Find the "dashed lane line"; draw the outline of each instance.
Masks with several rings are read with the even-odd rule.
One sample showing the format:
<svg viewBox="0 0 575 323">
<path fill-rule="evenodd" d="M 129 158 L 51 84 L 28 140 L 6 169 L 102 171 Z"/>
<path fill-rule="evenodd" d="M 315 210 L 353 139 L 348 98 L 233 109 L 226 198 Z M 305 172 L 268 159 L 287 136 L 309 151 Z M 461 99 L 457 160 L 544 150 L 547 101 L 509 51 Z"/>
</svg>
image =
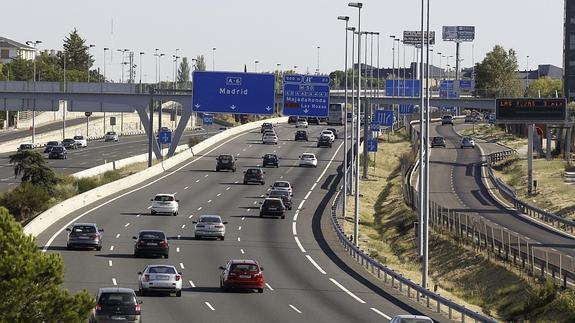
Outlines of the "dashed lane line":
<svg viewBox="0 0 575 323">
<path fill-rule="evenodd" d="M 327 273 L 313 260 L 313 259 L 310 255 L 306 255 L 306 257 L 312 264 L 313 265 L 315 266 L 318 271 L 324 275 Z"/>
<path fill-rule="evenodd" d="M 265 283 L 266 287 L 268 287 L 269 290 L 274 291 L 274 289 L 267 283 Z"/>
<path fill-rule="evenodd" d="M 302 314 L 302 312 L 297 308 L 293 305 L 291 304 L 289 304 L 290 308 L 291 308 L 296 312 L 299 314 Z"/>
<path fill-rule="evenodd" d="M 363 304 L 367 303 L 366 302 L 354 294 L 338 282 L 333 278 L 330 278 L 330 281 L 343 291 L 353 298 L 359 302 Z"/>
<path fill-rule="evenodd" d="M 391 320 L 391 317 L 382 312 L 377 309 L 372 307 L 371 310 L 383 317 L 387 319 L 387 320 Z"/>
<path fill-rule="evenodd" d="M 206 306 L 212 310 L 213 311 L 215 311 L 215 309 L 209 302 L 205 302 Z"/>
</svg>

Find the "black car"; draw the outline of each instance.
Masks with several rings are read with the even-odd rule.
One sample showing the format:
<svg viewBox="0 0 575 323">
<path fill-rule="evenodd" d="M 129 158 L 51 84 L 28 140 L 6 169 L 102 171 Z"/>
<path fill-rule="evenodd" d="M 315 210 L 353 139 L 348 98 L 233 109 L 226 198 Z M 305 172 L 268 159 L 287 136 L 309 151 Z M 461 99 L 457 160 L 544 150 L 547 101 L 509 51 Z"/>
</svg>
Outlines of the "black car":
<svg viewBox="0 0 575 323">
<path fill-rule="evenodd" d="M 227 154 L 223 154 L 216 158 L 217 162 L 216 168 L 216 172 L 218 172 L 221 170 L 232 170 L 232 172 L 236 172 L 236 158 L 231 155 Z"/>
<path fill-rule="evenodd" d="M 263 133 L 266 129 L 272 129 L 273 131 L 273 124 L 268 122 L 264 122 L 266 123 L 262 123 L 261 127 L 261 131 L 259 132 Z"/>
<path fill-rule="evenodd" d="M 288 119 L 288 124 L 295 124 L 297 121 L 298 117 L 296 116 L 289 116 Z"/>
<path fill-rule="evenodd" d="M 304 130 L 300 130 L 296 131 L 294 140 L 297 141 L 308 141 L 308 135 L 306 131 Z"/>
<path fill-rule="evenodd" d="M 71 138 L 68 138 L 63 140 L 61 145 L 65 148 L 68 149 L 76 149 L 78 148 L 78 144 L 75 140 Z"/>
<path fill-rule="evenodd" d="M 445 140 L 444 138 L 440 136 L 435 136 L 437 137 L 433 137 L 431 143 L 431 148 L 437 147 L 441 147 L 445 148 L 446 147 Z"/>
<path fill-rule="evenodd" d="M 108 287 L 106 288 L 99 288 L 96 297 L 96 306 L 92 314 L 90 321 L 91 323 L 102 322 L 120 321 L 122 322 L 141 323 L 141 307 L 142 301 L 137 298 L 135 291 L 129 288 L 113 287 Z"/>
<path fill-rule="evenodd" d="M 327 147 L 331 148 L 332 146 L 332 142 L 330 137 L 324 136 L 320 136 L 317 143 L 317 147 Z"/>
<path fill-rule="evenodd" d="M 166 235 L 163 231 L 153 230 L 147 230 L 143 231 L 140 231 L 137 237 L 135 235 L 132 239 L 136 240 L 134 247 L 134 256 L 137 257 L 144 255 L 157 255 L 162 256 L 165 258 L 169 258 L 169 244 Z"/>
<path fill-rule="evenodd" d="M 48 157 L 50 159 L 67 159 L 67 150 L 62 146 L 53 146 L 53 147 L 50 151 Z"/>
<path fill-rule="evenodd" d="M 46 144 L 44 151 L 44 153 L 49 153 L 53 147 L 58 146 L 61 144 L 57 141 L 48 141 Z"/>
<path fill-rule="evenodd" d="M 335 128 L 327 128 L 324 130 L 328 130 L 332 131 L 333 135 L 334 133 L 334 138 L 337 139 L 339 139 L 339 133 L 337 129 Z"/>
<path fill-rule="evenodd" d="M 270 166 L 278 168 L 279 166 L 279 157 L 275 154 L 267 154 L 263 156 L 263 160 L 262 165 L 264 167 Z"/>
<path fill-rule="evenodd" d="M 243 183 L 246 184 L 254 182 L 263 185 L 265 184 L 265 180 L 264 176 L 265 172 L 258 168 L 250 168 L 245 171 L 244 172 L 244 176 Z"/>
<path fill-rule="evenodd" d="M 260 217 L 268 216 L 281 217 L 283 220 L 285 217 L 285 213 L 286 209 L 282 201 L 282 199 L 278 198 L 266 198 L 262 204 L 260 208 Z"/>
<path fill-rule="evenodd" d="M 307 117 L 308 124 L 309 124 L 312 125 L 310 124 L 319 125 L 320 123 L 320 121 L 318 117 Z"/>
<path fill-rule="evenodd" d="M 283 190 L 275 189 L 277 190 L 272 189 L 272 190 L 268 195 L 268 197 L 273 198 L 280 198 L 287 209 L 290 210 L 292 209 L 292 197 L 289 191 L 287 190 Z"/>
</svg>

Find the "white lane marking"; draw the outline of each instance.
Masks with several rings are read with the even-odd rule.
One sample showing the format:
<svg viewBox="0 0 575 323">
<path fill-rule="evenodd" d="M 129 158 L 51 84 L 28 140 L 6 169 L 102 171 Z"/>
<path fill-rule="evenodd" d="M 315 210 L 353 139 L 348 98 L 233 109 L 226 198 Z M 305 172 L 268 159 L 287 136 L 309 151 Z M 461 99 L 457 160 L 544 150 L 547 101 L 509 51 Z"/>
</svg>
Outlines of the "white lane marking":
<svg viewBox="0 0 575 323">
<path fill-rule="evenodd" d="M 140 217 L 141 215 L 142 214 L 137 214 L 136 217 Z"/>
<path fill-rule="evenodd" d="M 254 201 L 253 205 L 254 204 L 255 206 L 258 202 L 259 201 Z"/>
<path fill-rule="evenodd" d="M 283 179 L 283 175 L 279 177 L 281 178 L 279 179 Z"/>
<path fill-rule="evenodd" d="M 200 180 L 199 179 L 195 181 L 196 183 L 200 182 Z"/>
<path fill-rule="evenodd" d="M 152 205 L 151 205 L 147 207 L 147 209 L 151 209 Z"/>
<path fill-rule="evenodd" d="M 238 230 L 241 230 L 243 228 L 240 226 L 239 225 Z"/>
<path fill-rule="evenodd" d="M 241 240 L 240 236 L 239 238 L 238 236 L 237 241 L 240 242 Z"/>
<path fill-rule="evenodd" d="M 306 253 L 306 251 L 303 247 L 298 237 L 296 236 L 294 236 L 294 238 L 298 246 L 302 252 L 302 253 Z"/>
<path fill-rule="evenodd" d="M 177 195 L 178 193 L 179 192 L 174 192 L 173 195 Z"/>
<path fill-rule="evenodd" d="M 266 196 L 263 194 L 259 196 L 262 198 Z"/>
<path fill-rule="evenodd" d="M 108 263 L 111 268 L 113 264 L 112 260 L 108 260 L 110 261 Z"/>
<path fill-rule="evenodd" d="M 297 209 L 297 211 L 300 211 L 302 208 L 305 202 L 305 200 L 302 200 L 300 204 Z"/>
<path fill-rule="evenodd" d="M 200 207 L 196 210 L 200 211 L 202 208 L 203 207 Z"/>
<path fill-rule="evenodd" d="M 180 253 L 178 252 L 180 252 L 180 248 L 178 247 L 176 248 L 176 252 Z"/>
<path fill-rule="evenodd" d="M 181 228 L 184 229 L 186 226 L 186 224 L 183 224 Z"/>
<path fill-rule="evenodd" d="M 218 197 L 222 195 L 221 193 L 218 193 L 217 196 Z"/>
<path fill-rule="evenodd" d="M 119 238 L 120 236 L 120 234 L 118 233 L 115 238 Z"/>
<path fill-rule="evenodd" d="M 310 191 L 313 191 L 315 188 L 317 184 L 318 183 L 314 183 L 310 189 Z"/>
<path fill-rule="evenodd" d="M 178 241 L 181 237 L 181 235 L 178 234 L 177 237 Z"/>
<path fill-rule="evenodd" d="M 309 197 L 312 191 L 310 190 L 311 191 L 307 191 L 309 192 L 305 195 L 304 200 L 307 200 Z"/>
<path fill-rule="evenodd" d="M 298 216 L 299 214 L 299 210 L 296 210 L 295 215 L 294 213 L 293 221 L 297 221 Z"/>
<path fill-rule="evenodd" d="M 187 190 L 189 187 L 189 186 L 187 186 L 183 188 L 185 189 L 183 190 Z"/>
<path fill-rule="evenodd" d="M 208 177 L 210 175 L 208 174 L 207 174 L 203 177 Z"/>
<path fill-rule="evenodd" d="M 124 227 L 128 227 L 130 224 L 131 223 L 126 223 Z"/>
<path fill-rule="evenodd" d="M 252 210 L 250 209 L 245 210 L 248 212 L 249 212 Z"/>
<path fill-rule="evenodd" d="M 181 268 L 181 269 L 185 269 L 184 266 L 184 264 L 183 263 L 179 263 L 179 264 Z"/>
<path fill-rule="evenodd" d="M 241 150 L 245 152 L 247 150 L 245 148 Z"/>
<path fill-rule="evenodd" d="M 189 218 L 190 220 L 193 216 L 193 215 L 194 214 L 189 215 L 188 219 Z"/>
<path fill-rule="evenodd" d="M 300 314 L 302 314 L 302 312 L 297 308 L 291 304 L 288 305 L 295 311 Z"/>
<path fill-rule="evenodd" d="M 213 201 L 211 199 L 207 201 L 207 203 L 211 203 Z"/>
<path fill-rule="evenodd" d="M 245 217 L 242 217 L 241 219 L 242 221 L 245 220 Z"/>
<path fill-rule="evenodd" d="M 250 148 L 254 145 L 252 145 L 250 143 L 249 148 Z"/>
<path fill-rule="evenodd" d="M 240 251 L 243 255 L 245 253 L 244 249 L 240 249 Z"/>
<path fill-rule="evenodd" d="M 367 303 L 366 302 L 351 292 L 346 288 L 334 279 L 330 277 L 330 281 L 333 283 L 343 291 L 353 298 L 359 302 L 363 304 Z"/>
<path fill-rule="evenodd" d="M 113 251 L 114 249 L 114 245 L 111 245 L 110 247 L 110 251 Z"/>
<path fill-rule="evenodd" d="M 190 280 L 188 281 L 191 287 L 194 288 L 196 287 L 194 283 L 192 283 L 194 282 Z"/>
<path fill-rule="evenodd" d="M 230 190 L 231 187 L 228 186 L 226 189 L 226 190 Z"/>
<path fill-rule="evenodd" d="M 237 182 L 239 181 L 234 181 L 235 184 L 239 183 Z"/>
<path fill-rule="evenodd" d="M 306 257 L 316 268 L 319 272 L 325 275 L 327 273 L 315 262 L 316 261 L 312 259 L 310 255 L 306 255 Z"/>
<path fill-rule="evenodd" d="M 115 278 L 112 278 L 112 282 L 114 286 L 117 286 L 117 282 Z"/>
<path fill-rule="evenodd" d="M 293 235 L 296 236 L 297 236 L 297 230 L 296 225 L 297 227 L 297 222 L 293 221 L 295 222 L 292 222 L 292 227 Z"/>
<path fill-rule="evenodd" d="M 207 306 L 213 311 L 215 311 L 215 309 L 209 302 L 205 302 L 206 306 Z"/>
<path fill-rule="evenodd" d="M 264 284 L 269 288 L 267 289 L 271 289 L 269 290 L 274 291 L 274 289 L 267 283 Z"/>
<path fill-rule="evenodd" d="M 372 307 L 371 310 L 387 319 L 387 320 L 391 320 L 391 317 L 382 312 L 377 309 Z"/>
</svg>

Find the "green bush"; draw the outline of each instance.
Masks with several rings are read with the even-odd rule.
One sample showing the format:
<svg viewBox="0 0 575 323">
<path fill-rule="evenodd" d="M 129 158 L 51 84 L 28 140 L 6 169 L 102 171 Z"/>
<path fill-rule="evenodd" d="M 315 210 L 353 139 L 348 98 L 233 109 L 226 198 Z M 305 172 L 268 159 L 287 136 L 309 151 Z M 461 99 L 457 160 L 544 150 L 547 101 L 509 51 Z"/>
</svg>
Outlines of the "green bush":
<svg viewBox="0 0 575 323">
<path fill-rule="evenodd" d="M 39 186 L 28 183 L 21 183 L 18 187 L 1 195 L 0 200 L 0 205 L 6 207 L 16 220 L 21 222 L 27 220 L 37 213 L 46 210 L 49 206 L 49 202 L 51 198 L 50 194 L 46 190 Z"/>
<path fill-rule="evenodd" d="M 100 180 L 100 185 L 103 185 L 120 179 L 123 177 L 119 170 L 112 170 L 110 171 L 108 171 L 103 174 Z"/>
<path fill-rule="evenodd" d="M 88 178 L 83 178 L 76 180 L 76 184 L 78 188 L 78 193 L 80 194 L 90 190 L 99 186 L 100 185 L 100 181 L 98 178 L 94 177 L 90 177 Z"/>
</svg>

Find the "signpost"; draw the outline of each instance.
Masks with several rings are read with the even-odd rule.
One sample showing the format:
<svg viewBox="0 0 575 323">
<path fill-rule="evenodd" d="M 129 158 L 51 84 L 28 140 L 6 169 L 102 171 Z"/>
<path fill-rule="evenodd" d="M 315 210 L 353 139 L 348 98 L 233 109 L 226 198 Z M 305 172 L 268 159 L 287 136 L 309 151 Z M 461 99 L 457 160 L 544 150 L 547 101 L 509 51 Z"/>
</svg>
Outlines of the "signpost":
<svg viewBox="0 0 575 323">
<path fill-rule="evenodd" d="M 213 123 L 213 115 L 209 114 L 203 114 L 203 116 L 202 120 L 204 125 L 212 125 Z"/>
<path fill-rule="evenodd" d="M 193 86 L 192 109 L 195 112 L 242 114 L 270 115 L 274 113 L 275 90 L 275 76 L 272 74 L 225 72 L 199 71 L 194 71 L 193 76 Z"/>
<path fill-rule="evenodd" d="M 473 41 L 475 37 L 475 26 L 443 26 L 442 31 L 442 37 L 444 41 Z"/>
<path fill-rule="evenodd" d="M 329 76 L 316 76 L 292 74 L 284 76 L 283 105 L 284 103 L 283 115 L 288 116 L 300 116 L 327 117 L 329 109 Z"/>
<path fill-rule="evenodd" d="M 394 119 L 394 114 L 392 110 L 375 110 L 374 122 L 375 122 L 382 126 L 390 127 L 393 125 Z"/>
<path fill-rule="evenodd" d="M 422 32 L 420 31 L 404 31 L 403 34 L 403 43 L 406 45 L 421 46 L 422 39 Z M 430 30 L 429 34 L 430 38 L 429 39 L 429 44 L 434 46 L 435 42 L 435 32 Z M 425 33 L 426 36 L 423 43 L 427 43 L 427 33 Z"/>
<path fill-rule="evenodd" d="M 524 123 L 528 124 L 539 123 L 566 123 L 568 116 L 566 99 L 562 98 L 542 99 L 544 98 L 502 98 L 496 100 L 495 118 L 497 123 Z"/>
<path fill-rule="evenodd" d="M 159 132 L 159 143 L 163 145 L 166 144 L 170 144 L 171 142 L 171 136 L 172 132 L 168 130 L 164 130 Z"/>
</svg>

